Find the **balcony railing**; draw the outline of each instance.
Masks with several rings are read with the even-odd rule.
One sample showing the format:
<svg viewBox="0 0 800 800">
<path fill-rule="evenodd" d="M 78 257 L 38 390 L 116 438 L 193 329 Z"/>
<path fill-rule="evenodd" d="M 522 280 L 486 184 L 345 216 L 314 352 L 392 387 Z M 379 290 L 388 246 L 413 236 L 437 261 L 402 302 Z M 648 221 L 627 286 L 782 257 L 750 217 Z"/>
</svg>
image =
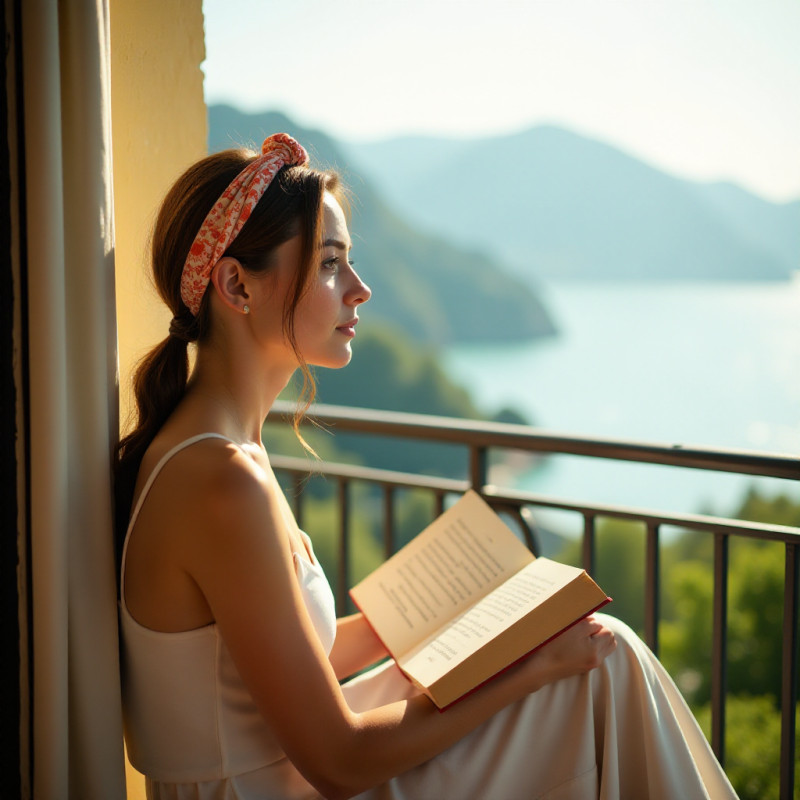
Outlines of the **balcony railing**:
<svg viewBox="0 0 800 800">
<path fill-rule="evenodd" d="M 595 536 L 598 517 L 640 521 L 646 529 L 644 639 L 658 655 L 660 576 L 659 561 L 661 528 L 672 527 L 701 532 L 713 538 L 713 593 L 711 703 L 711 744 L 720 762 L 724 764 L 729 548 L 731 538 L 757 539 L 783 543 L 785 553 L 783 617 L 781 715 L 780 798 L 790 799 L 794 793 L 795 711 L 797 700 L 798 562 L 799 528 L 701 515 L 664 512 L 626 506 L 582 503 L 505 488 L 488 482 L 489 452 L 520 451 L 539 455 L 558 454 L 800 481 L 800 460 L 788 456 L 719 449 L 694 448 L 553 434 L 531 427 L 318 405 L 306 417 L 335 432 L 455 444 L 467 449 L 466 479 L 456 480 L 395 471 L 274 455 L 271 460 L 276 472 L 286 474 L 295 485 L 295 511 L 302 526 L 303 508 L 302 486 L 310 470 L 335 480 L 338 487 L 339 538 L 338 543 L 337 605 L 344 610 L 349 577 L 350 486 L 356 482 L 377 486 L 382 490 L 382 526 L 385 557 L 394 553 L 394 499 L 399 489 L 422 489 L 433 493 L 437 514 L 444 509 L 446 496 L 460 494 L 472 487 L 497 510 L 514 515 L 531 550 L 538 551 L 534 509 L 556 509 L 577 514 L 582 518 L 582 559 L 585 570 L 595 572 Z M 293 414 L 294 406 L 281 402 L 272 412 L 271 418 Z"/>
</svg>

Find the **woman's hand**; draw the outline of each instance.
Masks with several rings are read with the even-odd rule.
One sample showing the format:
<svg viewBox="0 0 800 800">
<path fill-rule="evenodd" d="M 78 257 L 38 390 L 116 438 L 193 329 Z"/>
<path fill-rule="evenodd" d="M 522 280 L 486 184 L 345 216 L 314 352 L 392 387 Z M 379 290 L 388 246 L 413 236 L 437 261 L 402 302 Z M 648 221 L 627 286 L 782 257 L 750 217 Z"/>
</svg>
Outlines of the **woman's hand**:
<svg viewBox="0 0 800 800">
<path fill-rule="evenodd" d="M 337 631 L 334 645 L 329 657 L 331 664 L 338 679 L 343 679 L 349 677 L 364 668 L 389 655 L 382 643 L 367 622 L 361 612 L 337 619 Z"/>
<path fill-rule="evenodd" d="M 537 688 L 548 683 L 568 677 L 586 673 L 598 667 L 616 648 L 616 641 L 613 632 L 594 617 L 590 616 L 577 623 L 536 652 L 526 661 L 530 670 L 534 673 L 537 681 Z"/>
</svg>

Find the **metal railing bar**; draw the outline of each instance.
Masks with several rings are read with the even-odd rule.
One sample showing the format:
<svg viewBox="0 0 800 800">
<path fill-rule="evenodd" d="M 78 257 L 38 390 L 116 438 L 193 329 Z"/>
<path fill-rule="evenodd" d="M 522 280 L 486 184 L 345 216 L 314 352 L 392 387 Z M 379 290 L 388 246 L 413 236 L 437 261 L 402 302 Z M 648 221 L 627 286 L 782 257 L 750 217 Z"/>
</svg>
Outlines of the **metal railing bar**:
<svg viewBox="0 0 800 800">
<path fill-rule="evenodd" d="M 528 506 L 520 506 L 518 512 L 524 521 L 528 533 L 526 538 L 529 537 L 528 546 L 537 557 L 542 554 L 542 545 L 540 533 L 533 514 Z"/>
<path fill-rule="evenodd" d="M 486 447 L 482 446 L 472 446 L 470 449 L 469 470 L 470 478 L 470 483 L 473 489 L 479 491 L 487 484 L 487 473 L 488 455 Z"/>
<path fill-rule="evenodd" d="M 653 523 L 647 524 L 645 582 L 645 641 L 657 657 L 659 648 L 658 631 L 658 624 L 660 613 L 660 552 L 659 539 L 660 525 Z"/>
<path fill-rule="evenodd" d="M 482 492 L 485 497 L 504 502 L 511 502 L 544 508 L 576 512 L 581 514 L 626 519 L 664 526 L 688 528 L 710 532 L 718 531 L 739 536 L 783 542 L 795 539 L 800 543 L 800 528 L 686 513 L 665 512 L 628 506 L 597 504 L 583 504 L 568 500 L 526 492 L 515 492 L 501 491 L 489 484 Z"/>
<path fill-rule="evenodd" d="M 525 540 L 526 545 L 535 555 L 539 555 L 540 551 L 531 522 L 530 515 L 525 513 L 526 508 L 515 504 L 510 506 L 495 503 L 493 506 L 494 510 L 499 513 L 505 513 L 513 517 L 516 524 L 520 529 Z"/>
<path fill-rule="evenodd" d="M 734 449 L 708 448 L 678 444 L 649 443 L 627 440 L 588 438 L 544 430 L 534 427 L 502 423 L 482 422 L 453 418 L 327 405 L 312 405 L 305 418 L 307 422 L 336 427 L 344 431 L 423 439 L 472 447 L 495 447 L 543 453 L 554 453 L 657 464 L 669 466 L 800 480 L 800 461 L 793 456 Z M 269 418 L 281 418 L 294 415 L 294 403 L 279 400 L 272 409 Z"/>
<path fill-rule="evenodd" d="M 383 485 L 383 534 L 384 556 L 387 560 L 395 551 L 394 522 L 394 506 L 395 490 L 393 486 L 389 485 Z"/>
<path fill-rule="evenodd" d="M 320 461 L 315 461 L 300 457 L 279 455 L 270 455 L 270 462 L 274 470 L 282 470 L 288 472 L 323 477 L 347 478 L 351 480 L 390 484 L 396 487 L 428 489 L 445 493 L 462 494 L 470 488 L 469 481 L 421 475 L 373 468 Z"/>
<path fill-rule="evenodd" d="M 584 514 L 584 527 L 582 543 L 582 562 L 584 570 L 591 575 L 596 575 L 596 548 L 595 535 L 596 521 L 594 515 L 590 514 Z"/>
<path fill-rule="evenodd" d="M 339 496 L 339 547 L 336 595 L 337 616 L 345 613 L 348 598 L 349 574 L 350 539 L 349 535 L 350 523 L 349 480 L 341 477 L 338 482 Z"/>
<path fill-rule="evenodd" d="M 786 543 L 785 570 L 782 658 L 781 719 L 780 790 L 780 798 L 790 800 L 794 797 L 795 769 L 796 713 L 798 686 L 797 670 L 798 664 L 797 647 L 798 629 L 798 545 Z"/>
<path fill-rule="evenodd" d="M 445 508 L 445 492 L 440 490 L 435 490 L 435 504 L 434 511 L 435 517 L 440 516 L 444 512 Z"/>
<path fill-rule="evenodd" d="M 800 545 L 800 528 L 693 514 L 683 514 L 626 506 L 599 504 L 582 504 L 568 500 L 526 492 L 501 491 L 492 485 L 486 485 L 480 491 L 489 502 L 520 506 L 527 505 L 536 507 L 568 511 L 591 516 L 633 520 L 651 524 L 711 532 L 718 532 L 763 540 L 784 542 L 796 540 Z M 309 473 L 370 483 L 386 484 L 401 488 L 417 488 L 434 490 L 438 501 L 437 513 L 444 509 L 444 495 L 449 494 L 462 494 L 471 487 L 468 481 L 419 475 L 354 465 L 336 464 L 288 456 L 269 456 L 274 469 L 301 474 L 307 478 Z"/>
<path fill-rule="evenodd" d="M 298 527 L 303 528 L 303 510 L 304 504 L 302 499 L 303 497 L 302 487 L 303 489 L 304 478 L 301 474 L 295 473 L 291 473 L 293 496 L 292 501 L 293 511 Z"/>
<path fill-rule="evenodd" d="M 714 552 L 713 624 L 712 640 L 711 705 L 712 722 L 711 745 L 720 763 L 724 768 L 725 758 L 725 701 L 727 678 L 727 598 L 729 551 L 729 540 L 727 534 L 715 533 Z"/>
</svg>

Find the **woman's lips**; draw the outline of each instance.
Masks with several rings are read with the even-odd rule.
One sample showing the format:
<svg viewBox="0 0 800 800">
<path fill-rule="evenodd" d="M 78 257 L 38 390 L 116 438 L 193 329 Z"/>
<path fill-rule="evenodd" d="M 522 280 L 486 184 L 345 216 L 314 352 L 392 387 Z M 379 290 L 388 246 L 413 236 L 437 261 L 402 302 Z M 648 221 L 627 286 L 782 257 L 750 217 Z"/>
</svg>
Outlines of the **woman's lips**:
<svg viewBox="0 0 800 800">
<path fill-rule="evenodd" d="M 355 336 L 355 327 L 359 319 L 355 318 L 348 321 L 337 327 L 337 330 L 350 337 Z"/>
</svg>

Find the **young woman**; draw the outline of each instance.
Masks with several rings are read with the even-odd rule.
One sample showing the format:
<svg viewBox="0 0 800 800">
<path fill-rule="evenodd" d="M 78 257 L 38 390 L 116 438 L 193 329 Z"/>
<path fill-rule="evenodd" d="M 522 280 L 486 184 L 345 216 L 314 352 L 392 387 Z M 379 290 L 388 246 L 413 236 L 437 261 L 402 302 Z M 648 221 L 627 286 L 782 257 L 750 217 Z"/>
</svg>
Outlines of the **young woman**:
<svg viewBox="0 0 800 800">
<path fill-rule="evenodd" d="M 122 521 L 120 600 L 126 740 L 132 764 L 145 774 L 150 798 L 308 798 L 313 797 L 426 798 L 718 798 L 735 796 L 690 713 L 662 667 L 628 628 L 602 614 L 586 620 L 442 713 L 410 687 L 390 661 L 343 686 L 340 681 L 387 655 L 360 614 L 336 620 L 331 590 L 277 483 L 261 440 L 261 427 L 274 400 L 298 368 L 311 381 L 307 365 L 337 368 L 349 363 L 360 307 L 371 295 L 348 259 L 351 245 L 337 176 L 309 168 L 303 147 L 283 133 L 266 139 L 260 156 L 236 150 L 212 155 L 190 168 L 167 195 L 155 226 L 152 257 L 156 286 L 173 315 L 168 335 L 142 363 L 135 378 L 138 424 L 119 444 L 118 507 Z M 195 342 L 195 364 L 189 375 L 188 342 Z"/>
</svg>

